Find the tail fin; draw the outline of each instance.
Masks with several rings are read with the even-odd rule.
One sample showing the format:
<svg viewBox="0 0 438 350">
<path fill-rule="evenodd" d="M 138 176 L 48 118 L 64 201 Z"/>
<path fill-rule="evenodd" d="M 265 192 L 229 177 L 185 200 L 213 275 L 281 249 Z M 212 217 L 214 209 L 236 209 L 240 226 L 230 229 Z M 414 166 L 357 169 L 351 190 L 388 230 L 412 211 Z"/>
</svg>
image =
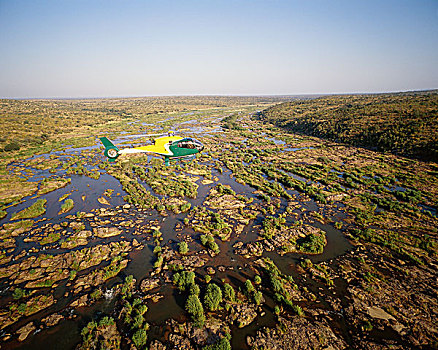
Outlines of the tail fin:
<svg viewBox="0 0 438 350">
<path fill-rule="evenodd" d="M 109 139 L 105 137 L 101 137 L 100 139 L 102 143 L 105 147 L 104 155 L 108 158 L 110 162 L 115 162 L 115 161 L 119 155 L 119 150 Z"/>
</svg>

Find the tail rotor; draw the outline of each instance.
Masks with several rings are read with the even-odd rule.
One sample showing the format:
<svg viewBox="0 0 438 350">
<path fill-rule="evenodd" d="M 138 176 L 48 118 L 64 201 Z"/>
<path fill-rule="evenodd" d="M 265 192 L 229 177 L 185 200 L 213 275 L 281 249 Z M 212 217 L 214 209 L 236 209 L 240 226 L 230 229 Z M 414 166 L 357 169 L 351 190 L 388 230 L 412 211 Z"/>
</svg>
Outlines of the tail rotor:
<svg viewBox="0 0 438 350">
<path fill-rule="evenodd" d="M 105 146 L 104 155 L 108 158 L 109 162 L 115 162 L 119 155 L 119 150 L 109 139 L 105 137 L 100 137 L 102 138 L 99 138 L 104 146 Z"/>
</svg>

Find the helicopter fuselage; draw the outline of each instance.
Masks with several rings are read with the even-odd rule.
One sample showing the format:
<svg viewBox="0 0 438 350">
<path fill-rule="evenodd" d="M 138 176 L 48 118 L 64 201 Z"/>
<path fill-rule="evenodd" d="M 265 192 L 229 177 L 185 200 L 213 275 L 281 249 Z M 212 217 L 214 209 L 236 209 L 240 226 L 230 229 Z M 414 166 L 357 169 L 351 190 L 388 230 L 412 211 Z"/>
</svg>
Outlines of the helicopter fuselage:
<svg viewBox="0 0 438 350">
<path fill-rule="evenodd" d="M 169 158 L 184 158 L 193 156 L 203 150 L 204 146 L 197 140 L 190 138 L 184 138 L 177 136 L 164 136 L 155 139 L 153 144 L 144 146 L 129 148 L 125 148 L 120 150 L 109 140 L 105 137 L 100 138 L 100 139 L 106 148 L 104 153 L 109 159 L 109 161 L 114 162 L 118 156 L 124 154 L 143 153 L 152 153 L 164 156 L 167 165 L 169 162 Z"/>
</svg>

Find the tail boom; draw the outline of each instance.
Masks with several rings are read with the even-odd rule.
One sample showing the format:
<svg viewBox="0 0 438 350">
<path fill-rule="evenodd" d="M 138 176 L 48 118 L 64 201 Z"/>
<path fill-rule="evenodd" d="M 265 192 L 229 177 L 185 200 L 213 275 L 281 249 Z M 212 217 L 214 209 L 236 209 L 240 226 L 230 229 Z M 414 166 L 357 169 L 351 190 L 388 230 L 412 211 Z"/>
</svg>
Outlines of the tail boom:
<svg viewBox="0 0 438 350">
<path fill-rule="evenodd" d="M 120 151 L 109 139 L 105 137 L 100 137 L 102 138 L 99 138 L 103 145 L 105 146 L 104 155 L 108 158 L 109 162 L 115 162 L 119 155 L 120 155 Z"/>
</svg>

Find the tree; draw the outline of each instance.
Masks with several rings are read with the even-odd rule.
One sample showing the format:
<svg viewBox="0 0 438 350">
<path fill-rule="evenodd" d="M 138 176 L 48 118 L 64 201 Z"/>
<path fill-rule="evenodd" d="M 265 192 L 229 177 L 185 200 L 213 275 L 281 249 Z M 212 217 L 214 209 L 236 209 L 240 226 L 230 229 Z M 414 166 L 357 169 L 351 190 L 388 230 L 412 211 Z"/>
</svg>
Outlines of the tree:
<svg viewBox="0 0 438 350">
<path fill-rule="evenodd" d="M 218 307 L 220 303 L 222 300 L 222 291 L 216 284 L 212 283 L 208 285 L 206 289 L 206 293 L 204 297 L 204 303 L 207 308 L 212 311 L 215 311 Z"/>
<path fill-rule="evenodd" d="M 254 282 L 258 285 L 259 284 L 261 284 L 262 280 L 260 276 L 258 275 L 257 274 L 254 278 Z"/>
<path fill-rule="evenodd" d="M 192 286 L 190 285 L 194 284 L 195 275 L 193 271 L 183 271 L 180 273 L 175 273 L 173 277 L 173 283 L 182 291 L 186 290 L 186 288 Z"/>
<path fill-rule="evenodd" d="M 178 244 L 179 249 L 179 253 L 183 255 L 188 253 L 188 249 L 189 251 L 187 243 L 184 241 Z"/>
<path fill-rule="evenodd" d="M 202 304 L 199 299 L 199 297 L 195 294 L 190 294 L 187 299 L 185 307 L 186 311 L 190 314 L 194 322 L 197 327 L 201 327 L 203 326 L 205 321 L 204 310 Z"/>
<path fill-rule="evenodd" d="M 235 292 L 233 288 L 230 284 L 226 283 L 224 286 L 224 298 L 229 301 L 234 302 L 235 298 Z"/>
<path fill-rule="evenodd" d="M 245 288 L 247 292 L 248 296 L 249 295 L 254 291 L 254 287 L 252 283 L 248 278 L 245 282 Z"/>
<path fill-rule="evenodd" d="M 143 347 L 146 343 L 147 339 L 147 333 L 144 329 L 140 329 L 136 331 L 133 336 L 132 339 L 136 347 L 139 348 Z"/>
</svg>

